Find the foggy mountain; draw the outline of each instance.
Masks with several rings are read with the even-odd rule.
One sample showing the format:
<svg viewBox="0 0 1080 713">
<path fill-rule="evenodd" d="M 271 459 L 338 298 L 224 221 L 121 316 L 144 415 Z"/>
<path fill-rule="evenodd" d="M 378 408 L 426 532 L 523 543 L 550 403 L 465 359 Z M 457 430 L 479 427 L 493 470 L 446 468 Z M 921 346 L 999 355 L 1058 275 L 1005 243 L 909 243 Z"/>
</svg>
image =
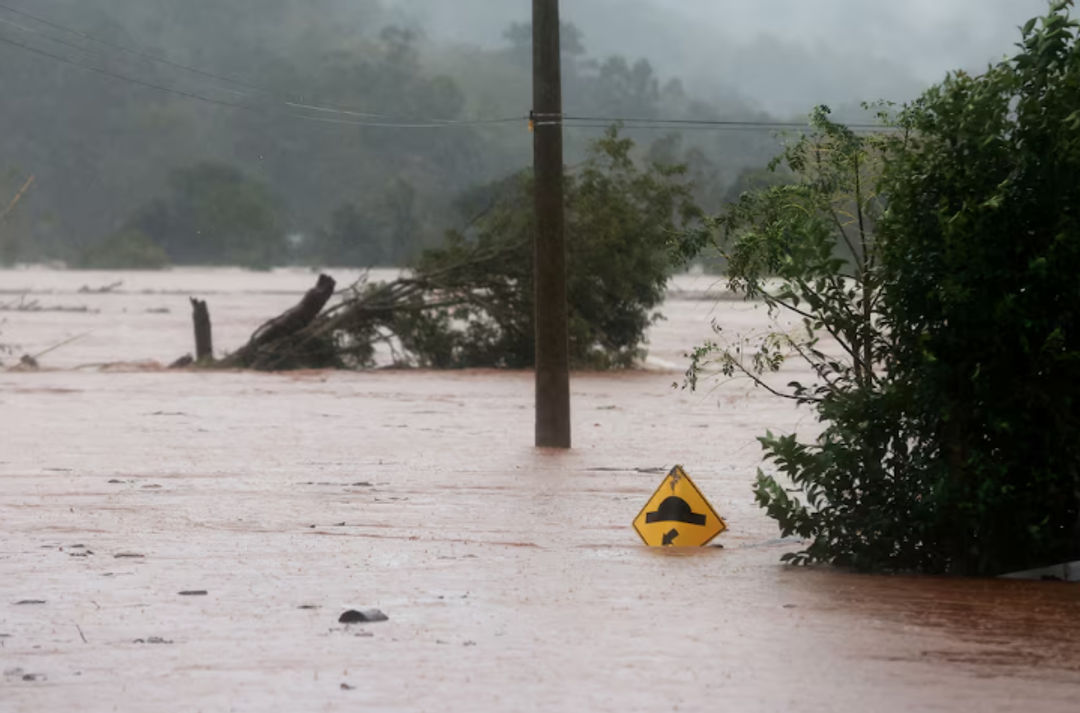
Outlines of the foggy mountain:
<svg viewBox="0 0 1080 713">
<path fill-rule="evenodd" d="M 618 54 L 648 58 L 661 74 L 681 77 L 691 91 L 710 97 L 739 94 L 771 113 L 802 116 L 815 104 L 845 105 L 880 99 L 907 100 L 954 69 L 978 70 L 1010 53 L 1018 35 L 1015 27 L 1046 10 L 1047 0 L 792 0 L 571 0 L 562 2 L 562 19 L 579 27 L 591 52 L 600 56 Z M 497 45 L 503 29 L 511 22 L 527 20 L 532 9 L 529 0 L 390 0 L 389 4 L 435 37 L 455 42 Z"/>
<path fill-rule="evenodd" d="M 59 258 L 83 265 L 103 251 L 143 261 L 270 263 L 298 259 L 355 264 L 398 264 L 464 221 L 460 200 L 529 166 L 532 142 L 524 120 L 531 98 L 530 0 L 2 0 L 0 12 L 0 201 L 11 198 L 32 175 L 36 182 L 19 208 L 0 228 L 0 262 Z M 1010 52 L 1018 24 L 1046 9 L 1045 0 L 910 0 L 906 3 L 782 0 L 762 4 L 724 0 L 563 0 L 563 19 L 578 31 L 564 43 L 564 90 L 566 111 L 588 116 L 772 121 L 804 118 L 815 104 L 830 104 L 840 119 L 858 117 L 859 100 L 909 100 L 952 68 L 978 69 Z M 774 156 L 780 146 L 774 130 L 672 132 L 668 126 L 626 130 L 643 158 L 689 164 L 701 206 L 714 211 L 739 183 Z M 567 128 L 567 162 L 579 162 L 604 125 Z"/>
</svg>

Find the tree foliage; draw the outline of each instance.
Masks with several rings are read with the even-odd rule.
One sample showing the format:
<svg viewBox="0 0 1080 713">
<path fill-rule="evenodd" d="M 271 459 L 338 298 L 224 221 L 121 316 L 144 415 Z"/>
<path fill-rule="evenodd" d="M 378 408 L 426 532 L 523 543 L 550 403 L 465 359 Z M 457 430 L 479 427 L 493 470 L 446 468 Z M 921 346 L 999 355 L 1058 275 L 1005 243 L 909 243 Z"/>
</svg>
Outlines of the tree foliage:
<svg viewBox="0 0 1080 713">
<path fill-rule="evenodd" d="M 327 265 L 404 265 L 426 247 L 438 245 L 447 226 L 457 226 L 454 199 L 462 191 L 520 170 L 531 158 L 526 121 L 531 87 L 531 30 L 526 24 L 509 29 L 505 46 L 472 46 L 434 40 L 412 25 L 402 26 L 408 13 L 375 0 L 101 0 L 54 0 L 26 11 L 110 44 L 67 35 L 69 46 L 48 40 L 59 31 L 24 18 L 2 27 L 9 39 L 81 65 L 134 80 L 125 81 L 7 44 L 0 45 L 0 78 L 6 97 L 0 105 L 0 157 L 39 177 L 32 199 L 5 229 L 8 260 L 78 259 L 105 236 L 131 224 L 131 216 L 170 189 L 171 173 L 207 162 L 232 166 L 265 185 L 274 197 L 276 215 L 301 248 L 280 258 Z M 754 118 L 748 104 L 734 97 L 715 105 L 705 103 L 639 58 L 589 56 L 583 35 L 570 25 L 564 27 L 565 104 L 593 116 Z M 694 132 L 692 150 L 712 164 L 712 173 L 697 177 L 702 205 L 723 195 L 725 185 L 743 165 L 759 164 L 773 151 L 770 137 L 731 132 Z M 567 161 L 582 161 L 596 132 L 567 131 Z M 521 121 L 457 125 L 451 122 L 515 117 Z M 108 45 L 138 49 L 165 61 L 158 63 Z M 232 260 L 232 247 L 214 256 L 200 255 L 198 261 Z M 644 142 L 654 133 L 626 134 Z M 176 63 L 210 73 L 188 72 Z M 139 226 L 157 242 L 159 234 Z"/>
<path fill-rule="evenodd" d="M 823 106 L 812 115 L 812 132 L 791 144 L 772 166 L 779 176 L 770 187 L 745 192 L 698 237 L 715 237 L 733 290 L 747 298 L 764 301 L 776 327 L 761 334 L 726 337 L 718 326 L 718 336 L 694 350 L 686 384 L 693 388 L 701 374 L 714 368 L 727 377 L 744 376 L 773 394 L 812 407 L 825 427 L 814 443 L 770 433 L 760 439 L 767 456 L 806 498 L 805 504 L 790 494 L 777 479 L 759 471 L 755 492 L 759 503 L 779 522 L 785 535 L 796 534 L 812 540 L 806 551 L 784 557 L 797 562 L 820 560 L 870 567 L 881 553 L 870 551 L 895 541 L 884 530 L 892 525 L 887 505 L 896 494 L 882 484 L 869 489 L 865 484 L 889 482 L 889 452 L 900 444 L 892 423 L 881 419 L 879 360 L 888 347 L 888 336 L 879 326 L 881 244 L 876 229 L 883 207 L 874 181 L 882 159 L 879 139 L 859 136 L 829 119 Z M 786 388 L 774 386 L 772 377 L 793 357 L 810 369 L 811 379 L 791 381 Z"/>
<path fill-rule="evenodd" d="M 128 235 L 141 234 L 161 248 L 173 262 L 184 264 L 236 264 L 257 267 L 271 265 L 280 260 L 285 251 L 284 230 L 275 199 L 265 185 L 232 166 L 214 162 L 205 162 L 174 171 L 170 178 L 170 192 L 168 197 L 155 200 L 140 210 L 132 222 Z"/>
<path fill-rule="evenodd" d="M 1080 557 L 1080 462 L 1073 451 L 1080 425 L 1080 314 L 1080 217 L 1080 26 L 1067 15 L 1070 2 L 1056 2 L 1048 15 L 1025 25 L 1019 54 L 976 77 L 958 71 L 898 113 L 895 132 L 883 137 L 858 137 L 817 117 L 818 135 L 795 145 L 784 157 L 798 181 L 744 197 L 717 223 L 726 242 L 733 288 L 797 319 L 793 326 L 754 340 L 700 347 L 687 380 L 692 384 L 705 361 L 715 357 L 726 374 L 746 374 L 760 385 L 815 409 L 822 431 L 812 443 L 770 433 L 760 440 L 778 474 L 759 473 L 755 494 L 784 532 L 807 539 L 807 548 L 784 559 L 877 569 L 990 575 Z M 816 379 L 783 392 L 764 378 L 793 354 L 805 359 Z"/>
<path fill-rule="evenodd" d="M 386 266 L 407 264 L 421 248 L 416 235 L 422 231 L 422 208 L 418 203 L 416 191 L 412 184 L 401 178 L 392 179 L 375 201 L 362 202 L 346 202 L 334 210 L 329 225 L 318 232 L 312 245 L 304 247 L 302 251 L 309 261 L 327 265 L 364 266 Z"/>
<path fill-rule="evenodd" d="M 1080 437 L 1080 182 L 1080 24 L 1069 17 L 1070 2 L 1054 2 L 1048 15 L 1026 23 L 1017 55 L 976 77 L 957 72 L 909 106 L 898 118 L 905 135 L 894 140 L 884 185 L 889 195 L 883 312 L 896 344 L 886 365 L 899 400 L 913 406 L 903 410 L 911 446 L 911 470 L 919 475 L 919 492 L 935 504 L 925 515 L 925 527 L 933 536 L 936 569 L 987 574 L 1056 562 L 1080 556 L 1080 461 L 1073 446 Z"/>
</svg>

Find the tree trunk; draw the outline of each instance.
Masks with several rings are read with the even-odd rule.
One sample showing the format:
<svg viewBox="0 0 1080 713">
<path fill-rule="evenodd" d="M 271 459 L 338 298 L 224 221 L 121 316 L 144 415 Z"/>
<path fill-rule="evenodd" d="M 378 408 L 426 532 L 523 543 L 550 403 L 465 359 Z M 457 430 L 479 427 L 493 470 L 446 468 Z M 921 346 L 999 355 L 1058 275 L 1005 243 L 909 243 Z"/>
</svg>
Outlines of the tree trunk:
<svg viewBox="0 0 1080 713">
<path fill-rule="evenodd" d="M 260 353 L 265 349 L 272 351 L 274 344 L 295 335 L 312 323 L 334 294 L 336 283 L 330 276 L 321 273 L 315 286 L 307 292 L 298 304 L 280 315 L 266 322 L 255 331 L 247 344 L 222 362 L 223 366 L 246 367 L 257 366 L 260 361 Z"/>
</svg>

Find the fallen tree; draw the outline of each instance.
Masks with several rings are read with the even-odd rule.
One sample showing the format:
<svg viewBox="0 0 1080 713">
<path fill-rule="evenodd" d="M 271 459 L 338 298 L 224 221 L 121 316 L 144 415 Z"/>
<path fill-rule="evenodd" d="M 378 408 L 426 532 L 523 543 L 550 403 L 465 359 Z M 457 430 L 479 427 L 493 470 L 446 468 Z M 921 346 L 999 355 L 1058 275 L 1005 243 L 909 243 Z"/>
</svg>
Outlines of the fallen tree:
<svg viewBox="0 0 1080 713">
<path fill-rule="evenodd" d="M 277 370 L 305 368 L 368 368 L 376 365 L 379 346 L 393 365 L 438 368 L 491 367 L 524 368 L 533 364 L 532 178 L 523 174 L 485 189 L 481 198 L 487 205 L 466 231 L 450 231 L 443 246 L 425 251 L 410 271 L 393 281 L 373 283 L 363 280 L 343 290 L 333 305 L 335 281 L 325 274 L 295 307 L 261 325 L 243 347 L 221 360 L 208 362 L 212 366 Z M 700 216 L 681 167 L 652 165 L 642 170 L 630 157 L 633 144 L 612 130 L 595 144 L 591 159 L 566 177 L 570 361 L 578 368 L 628 367 L 643 355 L 646 329 L 660 316 L 654 311 L 664 297 L 667 279 L 685 247 L 672 241 Z"/>
</svg>

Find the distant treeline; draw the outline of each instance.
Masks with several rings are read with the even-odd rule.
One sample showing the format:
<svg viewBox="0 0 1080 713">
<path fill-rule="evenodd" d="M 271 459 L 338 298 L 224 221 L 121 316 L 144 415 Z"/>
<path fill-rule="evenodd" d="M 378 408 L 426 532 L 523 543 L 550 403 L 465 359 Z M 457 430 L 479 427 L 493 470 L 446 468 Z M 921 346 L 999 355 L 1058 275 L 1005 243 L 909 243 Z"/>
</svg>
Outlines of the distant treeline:
<svg viewBox="0 0 1080 713">
<path fill-rule="evenodd" d="M 399 265 L 475 218 L 505 179 L 530 164 L 532 142 L 525 121 L 531 98 L 531 29 L 524 24 L 510 26 L 496 49 L 437 44 L 375 0 L 186 0 L 54 0 L 17 6 L 33 16 L 0 12 L 0 142 L 0 202 L 5 204 L 31 174 L 37 177 L 33 188 L 0 227 L 0 261 L 63 260 L 75 265 L 148 266 L 176 263 L 268 265 L 289 262 L 360 265 Z M 574 115 L 619 118 L 770 119 L 734 100 L 719 107 L 691 96 L 677 79 L 659 78 L 647 60 L 622 57 L 591 58 L 583 35 L 570 25 L 564 29 L 565 106 Z M 624 132 L 638 141 L 640 161 L 687 163 L 698 203 L 707 210 L 717 207 L 776 152 L 776 139 L 769 132 L 634 130 Z M 576 127 L 567 131 L 567 163 L 581 161 L 597 129 Z"/>
</svg>

